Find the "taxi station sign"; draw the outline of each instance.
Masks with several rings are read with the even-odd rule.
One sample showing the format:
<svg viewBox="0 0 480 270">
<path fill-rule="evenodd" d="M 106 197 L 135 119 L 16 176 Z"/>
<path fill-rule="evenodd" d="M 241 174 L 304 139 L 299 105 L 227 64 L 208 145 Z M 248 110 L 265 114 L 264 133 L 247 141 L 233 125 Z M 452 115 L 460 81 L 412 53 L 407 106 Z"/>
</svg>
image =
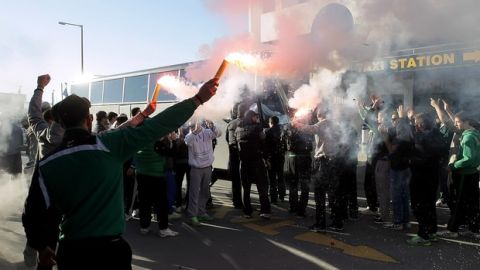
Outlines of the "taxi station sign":
<svg viewBox="0 0 480 270">
<path fill-rule="evenodd" d="M 440 52 L 434 53 L 429 53 L 414 55 L 394 57 L 390 57 L 373 61 L 368 63 L 359 63 L 353 64 L 353 69 L 362 72 L 379 72 L 386 71 L 395 72 L 410 71 L 424 69 L 461 66 L 467 66 L 480 64 L 480 49 L 467 49 L 469 50 Z"/>
</svg>

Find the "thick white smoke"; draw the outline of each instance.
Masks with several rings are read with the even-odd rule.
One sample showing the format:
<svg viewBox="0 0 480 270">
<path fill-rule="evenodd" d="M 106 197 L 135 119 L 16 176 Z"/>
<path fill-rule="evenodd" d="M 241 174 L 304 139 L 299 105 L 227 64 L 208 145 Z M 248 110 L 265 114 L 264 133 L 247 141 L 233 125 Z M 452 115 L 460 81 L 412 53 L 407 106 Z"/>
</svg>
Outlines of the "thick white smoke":
<svg viewBox="0 0 480 270">
<path fill-rule="evenodd" d="M 255 82 L 254 77 L 250 74 L 244 73 L 235 69 L 228 72 L 230 75 L 223 78 L 216 94 L 211 100 L 200 107 L 195 113 L 195 118 L 206 119 L 216 122 L 218 122 L 229 116 L 229 113 L 235 103 L 241 100 L 240 97 L 244 88 L 255 89 Z M 198 92 L 198 90 L 201 85 L 202 84 L 196 85 L 191 84 L 172 76 L 167 76 L 160 78 L 159 82 L 165 90 L 174 95 L 181 100 L 191 97 Z M 232 69 L 236 67 L 231 66 Z"/>
</svg>

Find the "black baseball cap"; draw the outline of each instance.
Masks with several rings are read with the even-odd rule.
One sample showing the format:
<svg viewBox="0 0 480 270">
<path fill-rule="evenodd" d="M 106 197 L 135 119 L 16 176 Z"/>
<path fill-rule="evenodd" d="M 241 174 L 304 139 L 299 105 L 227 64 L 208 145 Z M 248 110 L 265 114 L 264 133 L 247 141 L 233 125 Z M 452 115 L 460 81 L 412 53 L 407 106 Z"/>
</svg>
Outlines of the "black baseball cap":
<svg viewBox="0 0 480 270">
<path fill-rule="evenodd" d="M 89 109 L 91 105 L 89 100 L 83 97 L 80 97 L 74 94 L 72 94 L 60 102 L 56 104 L 52 107 L 52 113 L 56 122 L 61 124 L 65 128 L 75 127 L 81 125 L 84 120 L 89 116 Z"/>
</svg>

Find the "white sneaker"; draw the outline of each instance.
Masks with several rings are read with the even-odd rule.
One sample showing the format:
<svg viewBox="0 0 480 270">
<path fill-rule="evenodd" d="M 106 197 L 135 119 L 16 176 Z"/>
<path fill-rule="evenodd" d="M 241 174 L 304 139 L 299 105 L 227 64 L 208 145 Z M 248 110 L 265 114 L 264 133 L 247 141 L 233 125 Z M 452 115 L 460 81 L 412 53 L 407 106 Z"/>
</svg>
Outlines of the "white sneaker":
<svg viewBox="0 0 480 270">
<path fill-rule="evenodd" d="M 437 200 L 436 203 L 436 207 L 440 207 L 445 208 L 449 206 L 446 204 L 446 202 L 445 204 L 441 198 Z"/>
<path fill-rule="evenodd" d="M 454 232 L 447 230 L 442 230 L 444 231 L 439 231 L 435 234 L 440 237 L 456 238 L 460 235 L 456 232 Z"/>
<path fill-rule="evenodd" d="M 150 229 L 148 228 L 140 228 L 140 233 L 144 235 L 148 234 L 150 231 Z"/>
<path fill-rule="evenodd" d="M 168 219 L 170 220 L 173 220 L 182 218 L 182 215 L 176 212 L 172 212 L 172 213 L 168 215 Z"/>
<path fill-rule="evenodd" d="M 402 224 L 388 223 L 389 224 L 384 224 L 383 227 L 387 229 L 396 230 L 398 231 L 403 230 L 403 226 Z"/>
<path fill-rule="evenodd" d="M 159 231 L 158 235 L 163 238 L 166 237 L 173 237 L 178 235 L 179 233 L 174 231 L 169 228 L 163 230 L 159 230 Z"/>
<path fill-rule="evenodd" d="M 260 214 L 260 216 L 261 218 L 269 220 L 271 217 L 271 215 L 267 213 L 264 213 Z"/>
</svg>

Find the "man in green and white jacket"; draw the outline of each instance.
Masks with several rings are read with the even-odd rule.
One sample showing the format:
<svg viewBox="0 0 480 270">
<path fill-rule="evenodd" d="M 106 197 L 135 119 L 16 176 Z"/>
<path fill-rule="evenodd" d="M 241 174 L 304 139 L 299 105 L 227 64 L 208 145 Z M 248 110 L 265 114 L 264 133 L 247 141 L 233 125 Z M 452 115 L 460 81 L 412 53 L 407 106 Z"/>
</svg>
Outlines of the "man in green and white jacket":
<svg viewBox="0 0 480 270">
<path fill-rule="evenodd" d="M 52 264 L 57 263 L 59 269 L 131 269 L 131 250 L 129 245 L 121 236 L 124 231 L 122 171 L 123 163 L 137 151 L 143 147 L 150 145 L 158 138 L 179 127 L 190 118 L 198 106 L 207 101 L 215 94 L 218 83 L 216 79 L 212 79 L 203 85 L 194 97 L 178 103 L 152 118 L 145 120 L 141 126 L 133 128 L 126 128 L 94 136 L 88 131 L 91 124 L 88 101 L 73 94 L 53 107 L 53 114 L 65 130 L 63 141 L 57 149 L 42 159 L 34 176 L 25 207 L 30 209 L 29 214 L 35 216 L 35 209 L 55 208 L 61 215 L 59 248 L 56 255 L 46 247 L 42 238 L 42 226 L 36 229 L 26 229 L 27 239 L 38 250 L 48 250 L 40 255 L 40 260 Z M 154 112 L 155 106 L 151 107 L 138 115 L 141 119 Z M 43 217 L 37 216 L 32 219 L 40 224 Z"/>
</svg>

